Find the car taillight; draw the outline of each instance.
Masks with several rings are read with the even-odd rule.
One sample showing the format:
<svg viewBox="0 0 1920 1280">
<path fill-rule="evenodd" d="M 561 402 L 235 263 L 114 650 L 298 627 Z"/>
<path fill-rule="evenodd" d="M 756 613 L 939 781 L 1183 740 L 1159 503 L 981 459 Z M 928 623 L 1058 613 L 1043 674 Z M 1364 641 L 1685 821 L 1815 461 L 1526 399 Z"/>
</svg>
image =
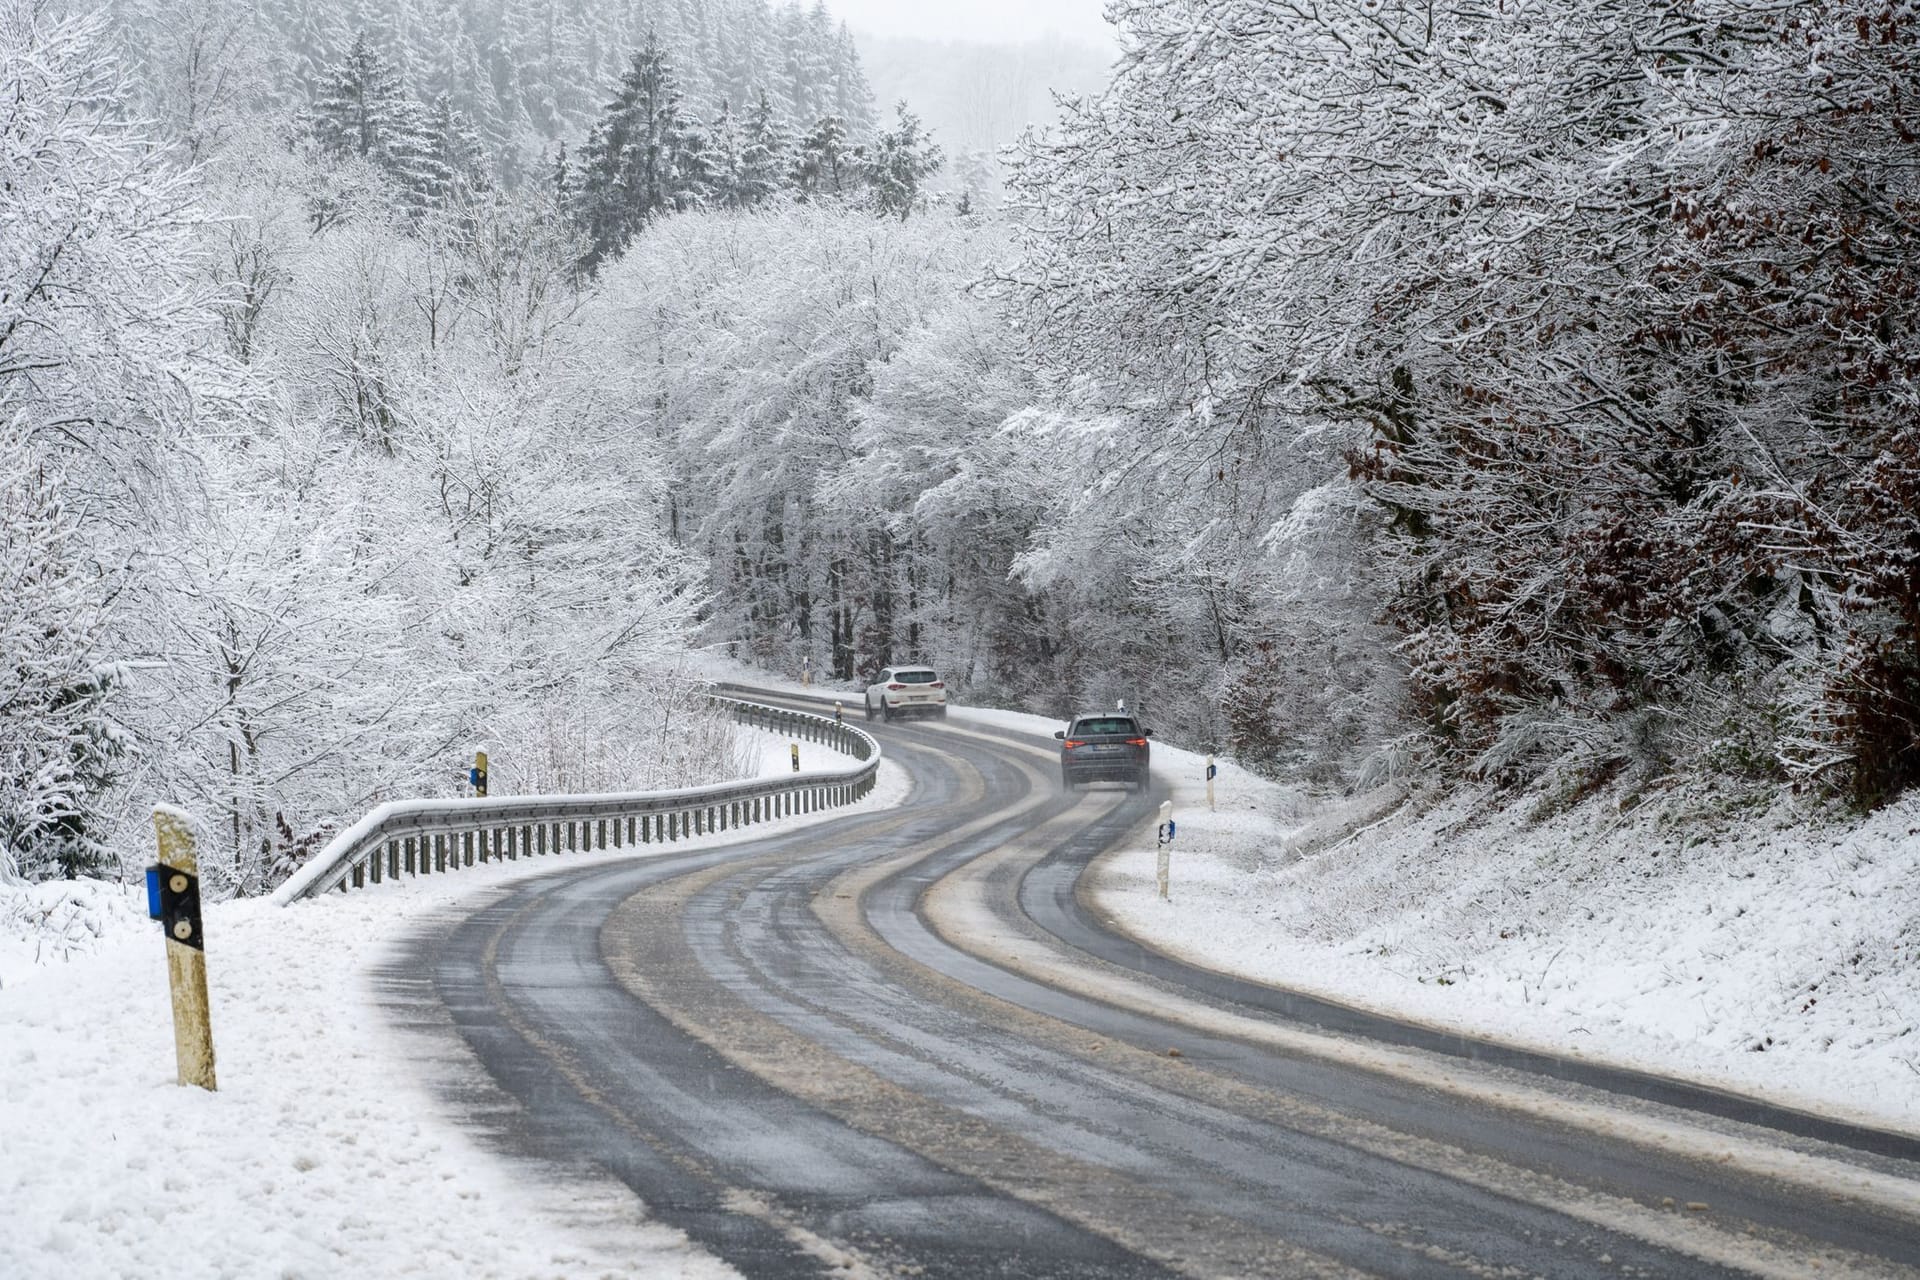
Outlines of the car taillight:
<svg viewBox="0 0 1920 1280">
<path fill-rule="evenodd" d="M 1143 747 L 1147 746 L 1147 740 L 1144 738 L 1134 738 L 1126 740 L 1127 744 L 1138 747 Z"/>
<path fill-rule="evenodd" d="M 1071 749 L 1086 745 L 1086 743 L 1080 740 L 1066 739 L 1063 743 L 1064 748 Z"/>
<path fill-rule="evenodd" d="M 891 683 L 886 686 L 889 691 L 895 691 L 904 690 L 908 686 L 898 683 Z"/>
<path fill-rule="evenodd" d="M 934 689 L 944 689 L 944 682 L 936 681 L 929 686 Z"/>
</svg>

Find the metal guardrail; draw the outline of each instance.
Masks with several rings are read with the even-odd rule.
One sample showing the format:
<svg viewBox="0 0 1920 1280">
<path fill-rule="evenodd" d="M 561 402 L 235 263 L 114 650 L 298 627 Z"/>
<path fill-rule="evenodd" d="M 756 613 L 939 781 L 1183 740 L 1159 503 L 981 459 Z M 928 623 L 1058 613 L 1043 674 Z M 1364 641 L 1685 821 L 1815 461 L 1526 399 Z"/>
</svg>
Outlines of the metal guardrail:
<svg viewBox="0 0 1920 1280">
<path fill-rule="evenodd" d="M 338 835 L 273 893 L 278 905 L 409 875 L 438 874 L 481 863 L 563 852 L 651 845 L 852 803 L 873 790 L 880 758 L 879 744 L 866 732 L 827 717 L 715 694 L 714 700 L 732 708 L 734 720 L 837 749 L 858 761 L 852 768 L 804 771 L 779 777 L 646 793 L 473 798 L 385 802 Z"/>
</svg>

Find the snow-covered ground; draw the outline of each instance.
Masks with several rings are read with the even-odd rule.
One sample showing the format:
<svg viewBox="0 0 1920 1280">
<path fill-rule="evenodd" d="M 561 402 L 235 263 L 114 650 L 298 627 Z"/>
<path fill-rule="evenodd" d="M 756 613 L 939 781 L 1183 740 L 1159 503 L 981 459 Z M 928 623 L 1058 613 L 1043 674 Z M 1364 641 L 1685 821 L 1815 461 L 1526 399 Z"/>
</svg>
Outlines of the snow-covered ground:
<svg viewBox="0 0 1920 1280">
<path fill-rule="evenodd" d="M 736 1274 L 645 1214 L 624 1186 L 549 1188 L 482 1148 L 439 1114 L 422 1055 L 433 1047 L 393 1028 L 377 1006 L 369 975 L 420 919 L 506 883 L 587 861 L 651 855 L 627 850 L 489 865 L 279 909 L 262 900 L 214 904 L 205 913 L 219 1092 L 177 1087 L 162 936 L 145 914 L 144 891 L 92 882 L 0 889 L 0 1194 L 9 1222 L 0 1233 L 0 1276 L 10 1280 L 83 1280 L 180 1272 L 209 1277 L 710 1277 Z M 898 805 L 909 787 L 902 770 L 883 760 L 878 788 L 855 808 Z M 808 815 L 676 844 L 675 850 L 739 841 L 832 815 Z M 788 768 L 784 743 L 759 733 L 766 768 Z"/>
<path fill-rule="evenodd" d="M 1622 814 L 1617 791 L 1555 809 L 1536 794 L 1514 801 L 1468 791 L 1438 801 L 1394 789 L 1324 807 L 1222 762 L 1214 811 L 1207 810 L 1202 758 L 1156 746 L 1156 772 L 1175 787 L 1170 901 L 1156 896 L 1154 831 L 1147 829 L 1097 864 L 1096 899 L 1115 924 L 1163 949 L 1212 967 L 1450 1029 L 1687 1078 L 1830 1114 L 1920 1133 L 1920 800 L 1906 800 L 1859 821 L 1824 818 L 1704 786 L 1656 794 Z"/>
</svg>

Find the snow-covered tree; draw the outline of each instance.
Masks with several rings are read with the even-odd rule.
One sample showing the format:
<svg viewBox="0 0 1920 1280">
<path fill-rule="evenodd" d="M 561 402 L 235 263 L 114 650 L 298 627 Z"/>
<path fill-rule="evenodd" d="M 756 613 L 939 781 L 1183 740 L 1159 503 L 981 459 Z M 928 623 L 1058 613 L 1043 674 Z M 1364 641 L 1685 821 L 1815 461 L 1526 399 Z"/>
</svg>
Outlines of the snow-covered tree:
<svg viewBox="0 0 1920 1280">
<path fill-rule="evenodd" d="M 663 213 L 704 199 L 706 176 L 705 140 L 684 115 L 675 74 L 663 46 L 650 34 L 647 43 L 634 53 L 616 94 L 575 156 L 575 215 L 590 243 L 583 265 L 590 272 L 625 249 L 637 232 Z"/>
<path fill-rule="evenodd" d="M 757 206 L 767 201 L 785 185 L 791 141 L 788 132 L 780 121 L 765 91 L 759 94 L 744 121 L 741 133 L 740 156 L 736 186 L 738 202 L 747 207 Z"/>
<path fill-rule="evenodd" d="M 410 95 L 399 73 L 378 50 L 365 30 L 359 31 L 345 57 L 327 71 L 312 111 L 312 130 L 318 143 L 327 154 L 366 161 L 392 181 L 404 208 L 415 218 L 450 198 L 456 188 L 472 185 L 478 146 L 469 126 L 444 99 L 432 111 Z"/>
<path fill-rule="evenodd" d="M 7 656 L 0 668 L 0 879 L 21 874 L 32 880 L 98 870 L 107 863 L 99 807 L 124 743 L 123 729 L 112 716 L 110 698 L 125 675 L 111 653 L 106 600 L 114 586 L 89 559 L 80 528 L 81 513 L 69 504 L 59 469 L 38 451 L 19 418 L 0 423 L 0 652 Z"/>
<path fill-rule="evenodd" d="M 1160 458 L 1219 487 L 1251 461 L 1254 472 L 1343 453 L 1377 507 L 1388 613 L 1402 633 L 1412 701 L 1436 748 L 1491 776 L 1517 776 L 1557 758 L 1595 772 L 1665 769 L 1694 758 L 1845 779 L 1863 799 L 1909 784 L 1919 718 L 1904 565 L 1912 508 L 1903 441 L 1911 323 L 1900 287 L 1912 249 L 1903 221 L 1911 183 L 1892 157 L 1906 120 L 1897 85 L 1913 33 L 1903 15 L 1838 0 L 1781 9 L 1741 0 L 1687 6 L 1403 4 L 1282 9 L 1248 0 L 1124 1 L 1111 7 L 1127 50 L 1111 90 L 1074 107 L 1060 133 L 1029 139 L 1013 183 L 1027 250 L 1009 281 L 1047 361 L 1101 372 L 1101 397 L 1133 406 L 1121 465 Z"/>
<path fill-rule="evenodd" d="M 939 169 L 944 160 L 942 148 L 927 135 L 918 117 L 901 101 L 896 107 L 895 127 L 880 133 L 866 157 L 866 173 L 879 212 L 905 220 L 919 203 L 926 180 Z"/>
<path fill-rule="evenodd" d="M 858 151 L 848 140 L 846 122 L 839 117 L 830 115 L 820 118 L 799 142 L 794 153 L 790 178 L 797 197 L 803 199 L 841 196 L 852 190 L 858 175 L 860 158 Z"/>
</svg>

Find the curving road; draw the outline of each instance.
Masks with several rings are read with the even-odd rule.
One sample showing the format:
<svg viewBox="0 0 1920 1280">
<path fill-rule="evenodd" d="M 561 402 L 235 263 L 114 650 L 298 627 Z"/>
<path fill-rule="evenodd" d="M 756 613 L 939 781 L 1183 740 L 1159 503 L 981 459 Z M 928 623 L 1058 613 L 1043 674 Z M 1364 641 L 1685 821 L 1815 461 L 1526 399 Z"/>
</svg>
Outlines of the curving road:
<svg viewBox="0 0 1920 1280">
<path fill-rule="evenodd" d="M 497 1101 L 474 1120 L 518 1150 L 625 1182 L 653 1213 L 751 1276 L 1920 1276 L 1920 1143 L 1648 1077 L 1499 1049 L 1197 970 L 1110 931 L 1074 889 L 1087 865 L 1129 825 L 1152 822 L 1157 796 L 1059 792 L 1053 744 L 955 721 L 878 727 L 886 752 L 913 780 L 909 802 L 731 846 L 556 870 L 419 935 L 386 980 L 402 1017 L 451 1029 L 484 1068 Z"/>
</svg>

